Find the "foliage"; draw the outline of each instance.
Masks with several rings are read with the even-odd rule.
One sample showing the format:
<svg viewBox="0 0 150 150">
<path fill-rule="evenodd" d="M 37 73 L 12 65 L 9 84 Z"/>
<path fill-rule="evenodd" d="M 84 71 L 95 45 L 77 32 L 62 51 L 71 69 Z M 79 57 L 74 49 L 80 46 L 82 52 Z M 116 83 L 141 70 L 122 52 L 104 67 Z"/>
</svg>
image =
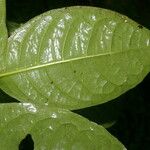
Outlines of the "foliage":
<svg viewBox="0 0 150 150">
<path fill-rule="evenodd" d="M 0 109 L 1 113 L 0 138 L 0 144 L 3 149 L 16 149 L 23 138 L 27 135 L 32 136 L 35 149 L 42 149 L 43 147 L 53 149 L 58 149 L 62 148 L 67 149 L 110 149 L 125 149 L 123 145 L 106 131 L 102 126 L 93 123 L 74 113 L 84 114 L 82 110 L 71 112 L 68 110 L 83 108 L 107 102 L 119 96 L 140 83 L 149 72 L 150 68 L 150 46 L 149 42 L 150 38 L 150 34 L 149 30 L 126 17 L 115 12 L 101 8 L 87 7 L 72 7 L 54 10 L 49 11 L 36 17 L 24 24 L 20 25 L 14 22 L 7 22 L 8 30 L 10 36 L 7 42 L 7 32 L 5 20 L 5 5 L 4 0 L 1 0 L 2 12 L 0 17 L 1 21 L 1 27 L 0 29 L 2 33 L 0 42 L 1 46 L 0 69 L 0 88 L 8 94 L 15 98 L 15 100 L 5 95 L 2 91 L 1 102 L 16 102 L 16 98 L 20 103 L 1 104 Z M 110 120 L 100 122 L 105 128 L 114 125 L 116 118 Z M 49 142 L 52 137 L 54 142 Z M 40 138 L 41 135 L 45 136 L 45 138 Z M 102 108 L 100 112 L 104 112 Z M 102 119 L 106 118 L 103 115 Z M 16 140 L 13 139 L 17 136 Z"/>
</svg>

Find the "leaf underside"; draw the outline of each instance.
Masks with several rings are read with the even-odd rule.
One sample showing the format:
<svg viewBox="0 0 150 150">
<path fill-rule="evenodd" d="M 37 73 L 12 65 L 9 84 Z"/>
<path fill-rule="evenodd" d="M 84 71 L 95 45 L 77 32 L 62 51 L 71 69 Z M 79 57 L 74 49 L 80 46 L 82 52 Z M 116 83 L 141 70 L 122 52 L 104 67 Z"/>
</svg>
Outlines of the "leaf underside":
<svg viewBox="0 0 150 150">
<path fill-rule="evenodd" d="M 97 150 L 100 149 L 107 150 L 111 148 L 111 150 L 125 150 L 125 147 L 115 138 L 106 131 L 103 127 L 91 122 L 86 119 L 67 110 L 54 108 L 50 110 L 45 108 L 37 108 L 31 104 L 27 103 L 16 103 L 12 104 L 0 104 L 0 140 L 1 150 L 6 150 L 10 149 L 17 150 L 20 142 L 26 135 L 30 134 L 34 142 L 34 150 L 52 149 L 55 150 L 61 149 L 72 150 L 85 150 L 85 149 L 89 150 L 93 149 Z"/>
<path fill-rule="evenodd" d="M 60 107 L 70 109 L 76 109 L 103 103 L 113 99 L 137 85 L 146 76 L 150 69 L 150 32 L 145 28 L 139 28 L 138 24 L 126 17 L 114 12 L 104 9 L 89 7 L 70 7 L 70 8 L 54 10 L 45 13 L 31 20 L 23 25 L 10 36 L 8 42 L 8 47 L 4 54 L 1 57 L 3 63 L 0 63 L 0 88 L 13 97 L 14 97 L 22 102 L 29 102 L 41 105 L 47 105 L 51 107 Z"/>
</svg>

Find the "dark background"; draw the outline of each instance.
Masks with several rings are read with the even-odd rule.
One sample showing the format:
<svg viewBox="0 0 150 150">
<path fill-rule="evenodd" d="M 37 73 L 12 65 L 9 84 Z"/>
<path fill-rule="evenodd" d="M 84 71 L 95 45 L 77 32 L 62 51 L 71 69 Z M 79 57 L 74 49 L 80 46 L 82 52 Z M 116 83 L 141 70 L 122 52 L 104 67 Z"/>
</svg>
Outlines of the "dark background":
<svg viewBox="0 0 150 150">
<path fill-rule="evenodd" d="M 150 138 L 150 95 L 149 97 L 150 89 L 150 73 L 144 80 L 144 81 L 135 88 L 126 93 L 118 98 L 108 103 L 93 107 L 75 111 L 75 112 L 80 114 L 84 116 L 97 123 L 101 124 L 113 121 L 115 120 L 117 122 L 111 127 L 107 130 L 112 133 L 116 137 L 126 146 L 128 150 L 149 150 Z M 57 1 L 51 0 L 7 0 L 7 20 L 20 23 L 26 22 L 30 19 L 35 16 L 51 9 L 70 6 L 79 5 L 84 5 L 100 7 L 110 9 L 119 12 L 128 16 L 132 19 L 136 21 L 149 29 L 150 29 L 150 0 L 55 0 Z M 10 102 L 15 100 L 6 95 L 0 90 L 1 98 L 1 102 Z M 31 143 L 31 141 L 25 141 Z M 27 143 L 24 145 L 28 145 Z"/>
</svg>

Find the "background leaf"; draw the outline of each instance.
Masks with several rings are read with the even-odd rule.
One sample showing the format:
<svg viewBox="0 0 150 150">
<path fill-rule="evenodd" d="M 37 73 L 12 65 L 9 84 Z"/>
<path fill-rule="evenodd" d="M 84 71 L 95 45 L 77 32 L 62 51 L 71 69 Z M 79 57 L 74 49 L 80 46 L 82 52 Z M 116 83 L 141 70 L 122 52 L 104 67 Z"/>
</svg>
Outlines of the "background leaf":
<svg viewBox="0 0 150 150">
<path fill-rule="evenodd" d="M 37 17 L 27 23 L 17 30 L 15 32 L 9 39 L 9 43 L 8 50 L 4 56 L 5 69 L 1 69 L 0 80 L 0 87 L 10 95 L 21 101 L 27 101 L 41 105 L 45 105 L 74 109 L 85 107 L 106 102 L 117 97 L 123 93 L 137 85 L 146 76 L 150 69 L 150 53 L 149 49 L 150 31 L 140 26 L 126 17 L 111 11 L 107 10 L 89 7 L 71 7 L 66 9 L 53 10 Z"/>
<path fill-rule="evenodd" d="M 125 147 L 116 139 L 109 134 L 102 126 L 98 126 L 97 124 L 90 122 L 86 119 L 80 116 L 63 109 L 56 109 L 54 108 L 50 110 L 46 109 L 47 108 L 40 109 L 28 103 L 21 104 L 0 104 L 0 140 L 1 150 L 6 150 L 10 149 L 10 148 L 14 150 L 18 149 L 20 143 L 23 138 L 27 135 L 31 135 L 34 142 L 34 149 L 58 149 L 62 148 L 67 149 L 77 149 L 84 150 L 85 148 L 88 150 L 95 149 L 99 149 L 108 150 L 111 146 L 111 150 L 125 150 Z"/>
<path fill-rule="evenodd" d="M 7 35 L 6 22 L 5 23 L 6 15 L 6 7 L 5 0 L 0 0 L 0 70 L 3 70 L 4 68 L 4 63 L 1 56 L 4 55 L 6 47 L 7 41 L 7 37 L 8 39 Z"/>
</svg>

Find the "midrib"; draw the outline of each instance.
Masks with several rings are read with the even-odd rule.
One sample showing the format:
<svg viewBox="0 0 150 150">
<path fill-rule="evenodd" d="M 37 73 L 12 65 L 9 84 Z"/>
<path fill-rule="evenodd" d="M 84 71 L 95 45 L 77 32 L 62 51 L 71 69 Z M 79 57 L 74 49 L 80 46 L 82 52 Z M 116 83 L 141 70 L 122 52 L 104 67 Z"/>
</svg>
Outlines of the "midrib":
<svg viewBox="0 0 150 150">
<path fill-rule="evenodd" d="M 124 53 L 134 50 L 141 50 L 149 48 L 147 47 L 144 48 L 134 49 L 131 50 L 131 49 L 124 51 L 111 52 L 100 54 L 85 56 L 73 58 L 64 60 L 62 60 L 55 62 L 51 62 L 43 64 L 38 65 L 25 68 L 18 68 L 18 70 L 6 72 L 4 73 L 0 73 L 0 78 L 7 76 L 9 76 L 15 74 L 21 73 L 34 70 L 37 69 L 43 68 L 46 67 L 60 64 L 67 63 L 75 61 L 83 60 L 93 58 L 112 55 L 123 53 Z"/>
</svg>

